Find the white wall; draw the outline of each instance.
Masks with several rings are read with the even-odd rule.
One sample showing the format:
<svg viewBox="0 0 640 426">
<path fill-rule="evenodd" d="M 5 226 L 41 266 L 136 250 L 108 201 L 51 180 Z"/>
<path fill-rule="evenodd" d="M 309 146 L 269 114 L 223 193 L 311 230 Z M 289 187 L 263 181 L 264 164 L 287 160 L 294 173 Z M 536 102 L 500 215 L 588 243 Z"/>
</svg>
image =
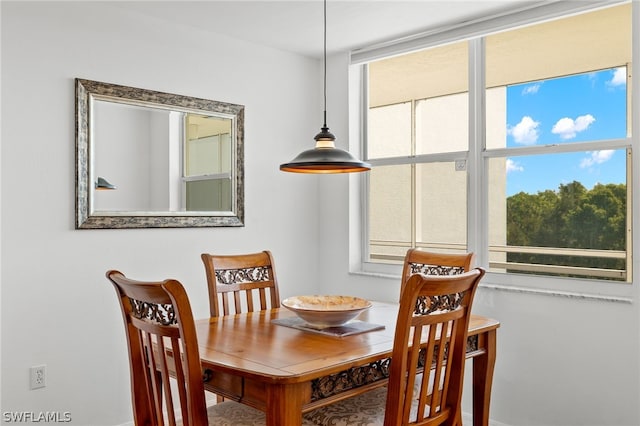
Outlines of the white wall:
<svg viewBox="0 0 640 426">
<path fill-rule="evenodd" d="M 480 288 L 477 293 L 473 309 L 475 313 L 498 319 L 501 323 L 498 333 L 497 361 L 492 395 L 491 418 L 495 424 L 561 426 L 576 425 L 640 425 L 639 400 L 640 357 L 639 344 L 639 315 L 637 303 L 612 302 Z M 349 216 L 357 213 L 359 197 L 349 198 L 349 192 L 357 192 L 356 177 L 333 176 L 320 182 L 320 243 L 321 264 L 333 266 L 320 269 L 323 291 L 332 293 L 348 291 L 352 294 L 376 300 L 398 301 L 400 277 L 390 278 L 349 274 L 349 236 L 355 233 L 349 229 Z M 349 127 L 348 84 L 348 55 L 337 55 L 330 60 L 329 123 L 341 146 L 345 149 L 350 143 L 354 149 L 357 141 L 348 141 Z M 463 410 L 470 417 L 470 372 L 468 368 Z M 635 287 L 640 283 L 640 274 L 636 273 Z M 486 276 L 482 283 L 491 284 L 491 278 Z M 515 278 L 511 284 L 518 286 Z M 634 292 L 637 301 L 637 287 Z"/>
<path fill-rule="evenodd" d="M 275 257 L 283 297 L 315 291 L 318 268 L 318 177 L 280 173 L 278 166 L 311 146 L 321 120 L 321 71 L 320 62 L 232 39 L 165 24 L 143 16 L 129 15 L 98 2 L 1 2 L 2 43 L 2 202 L 1 411 L 70 411 L 74 425 L 118 425 L 131 421 L 128 368 L 123 326 L 114 291 L 103 275 L 111 267 L 139 279 L 177 278 L 187 287 L 196 316 L 208 316 L 205 274 L 199 255 L 203 252 L 233 253 L 271 249 Z M 76 77 L 245 105 L 245 195 L 246 223 L 244 228 L 74 230 L 74 81 Z M 29 366 L 47 364 L 47 388 L 32 391 L 28 389 Z"/>
</svg>

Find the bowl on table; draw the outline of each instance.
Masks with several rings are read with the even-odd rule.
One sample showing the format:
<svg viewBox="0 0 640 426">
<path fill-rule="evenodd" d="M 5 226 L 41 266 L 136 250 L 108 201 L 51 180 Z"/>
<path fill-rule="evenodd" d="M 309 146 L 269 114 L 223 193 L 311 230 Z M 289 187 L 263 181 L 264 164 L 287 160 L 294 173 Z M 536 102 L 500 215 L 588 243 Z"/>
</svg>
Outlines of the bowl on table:
<svg viewBox="0 0 640 426">
<path fill-rule="evenodd" d="M 282 305 L 293 312 L 309 325 L 315 328 L 323 328 L 341 326 L 356 318 L 360 313 L 368 309 L 372 306 L 371 302 L 361 298 L 350 296 L 324 295 L 311 295 L 307 296 L 297 296 L 288 298 L 282 301 Z"/>
</svg>

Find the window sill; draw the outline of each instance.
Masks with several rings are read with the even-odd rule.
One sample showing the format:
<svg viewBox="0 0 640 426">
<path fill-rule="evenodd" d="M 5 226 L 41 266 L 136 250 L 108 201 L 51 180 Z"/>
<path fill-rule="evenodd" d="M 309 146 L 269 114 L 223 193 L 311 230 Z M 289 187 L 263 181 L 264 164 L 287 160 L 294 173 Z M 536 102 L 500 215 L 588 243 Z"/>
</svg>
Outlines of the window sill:
<svg viewBox="0 0 640 426">
<path fill-rule="evenodd" d="M 560 278 L 541 276 L 530 276 L 518 274 L 493 273 L 488 272 L 480 285 L 481 288 L 514 293 L 540 295 L 573 299 L 588 300 L 619 303 L 633 303 L 633 294 L 634 290 L 632 284 L 599 280 L 584 280 L 568 278 Z M 402 265 L 394 265 L 366 263 L 358 270 L 349 271 L 351 275 L 365 276 L 374 278 L 400 280 L 401 278 Z"/>
<path fill-rule="evenodd" d="M 589 294 L 581 292 L 565 291 L 542 289 L 538 289 L 521 287 L 483 283 L 479 287 L 493 290 L 510 292 L 515 293 L 541 295 L 557 297 L 564 297 L 572 299 L 591 300 L 603 301 L 607 302 L 626 303 L 631 304 L 634 300 L 630 297 L 617 296 L 597 294 Z"/>
</svg>

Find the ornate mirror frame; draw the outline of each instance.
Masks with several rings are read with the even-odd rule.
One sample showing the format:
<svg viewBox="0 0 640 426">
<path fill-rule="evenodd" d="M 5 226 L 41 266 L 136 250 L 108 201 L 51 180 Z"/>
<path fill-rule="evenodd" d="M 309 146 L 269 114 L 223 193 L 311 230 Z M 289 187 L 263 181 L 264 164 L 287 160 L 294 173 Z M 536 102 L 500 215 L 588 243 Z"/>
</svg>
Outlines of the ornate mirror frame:
<svg viewBox="0 0 640 426">
<path fill-rule="evenodd" d="M 244 226 L 244 106 L 221 102 L 82 79 L 75 79 L 76 115 L 76 216 L 75 225 L 77 229 L 208 227 L 233 227 Z M 169 211 L 139 212 L 135 211 L 95 212 L 93 206 L 94 186 L 95 177 L 92 169 L 95 161 L 92 134 L 94 115 L 93 105 L 96 100 L 226 118 L 232 120 L 232 155 L 231 190 L 232 198 L 230 211 Z"/>
</svg>

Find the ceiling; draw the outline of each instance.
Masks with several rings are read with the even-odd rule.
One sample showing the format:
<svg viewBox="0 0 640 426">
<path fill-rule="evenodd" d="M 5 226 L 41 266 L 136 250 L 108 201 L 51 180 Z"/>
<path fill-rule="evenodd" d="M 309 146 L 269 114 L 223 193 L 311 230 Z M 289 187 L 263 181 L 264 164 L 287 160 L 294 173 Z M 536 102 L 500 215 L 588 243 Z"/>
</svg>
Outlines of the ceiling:
<svg viewBox="0 0 640 426">
<path fill-rule="evenodd" d="M 255 1 L 240 0 L 230 1 L 207 0 L 203 1 L 122 1 L 110 2 L 112 6 L 147 15 L 157 19 L 216 33 L 310 57 L 321 57 L 323 49 L 323 4 L 321 0 Z M 370 0 L 364 1 L 342 0 L 327 0 L 327 50 L 329 54 L 339 51 L 352 50 L 434 29 L 447 25 L 455 24 L 519 8 L 535 2 L 524 0 L 423 0 L 404 1 L 396 0 Z"/>
</svg>

